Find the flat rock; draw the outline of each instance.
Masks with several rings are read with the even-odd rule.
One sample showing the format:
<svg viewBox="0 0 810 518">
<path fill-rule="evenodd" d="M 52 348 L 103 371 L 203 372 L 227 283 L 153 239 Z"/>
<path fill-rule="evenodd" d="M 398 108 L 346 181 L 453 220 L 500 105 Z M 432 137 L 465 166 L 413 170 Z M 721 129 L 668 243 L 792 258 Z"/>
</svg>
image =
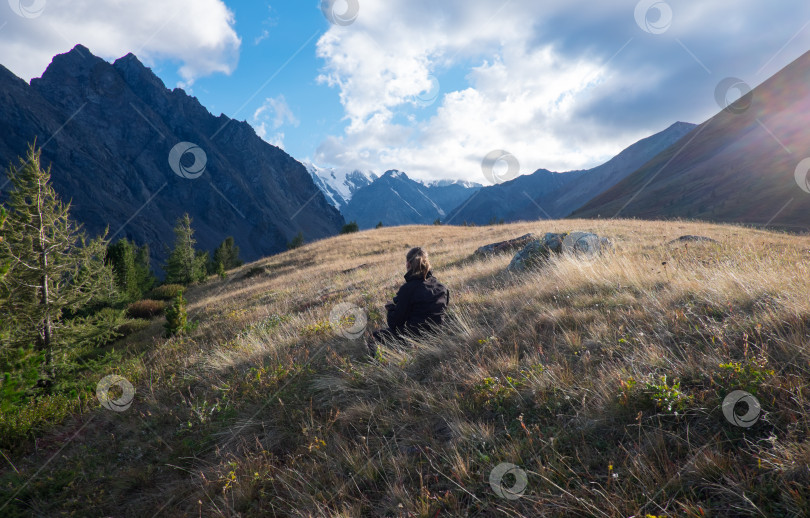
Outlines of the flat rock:
<svg viewBox="0 0 810 518">
<path fill-rule="evenodd" d="M 719 242 L 711 238 L 705 236 L 691 235 L 685 235 L 672 240 L 667 243 L 672 244 L 684 242 L 706 242 L 717 243 Z"/>
<path fill-rule="evenodd" d="M 537 239 L 535 235 L 531 233 L 509 240 L 494 243 L 482 246 L 477 249 L 474 254 L 476 256 L 480 256 L 491 255 L 523 248 L 530 242 Z"/>
</svg>

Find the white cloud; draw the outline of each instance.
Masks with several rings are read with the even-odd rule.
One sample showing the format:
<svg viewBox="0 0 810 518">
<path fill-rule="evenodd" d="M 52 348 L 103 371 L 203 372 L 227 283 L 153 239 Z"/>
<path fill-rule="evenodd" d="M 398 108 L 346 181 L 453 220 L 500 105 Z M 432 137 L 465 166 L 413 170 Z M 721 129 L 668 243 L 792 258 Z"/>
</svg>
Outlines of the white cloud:
<svg viewBox="0 0 810 518">
<path fill-rule="evenodd" d="M 263 104 L 253 113 L 252 124 L 257 134 L 263 139 L 269 143 L 283 149 L 284 133 L 277 131 L 286 124 L 296 127 L 301 123 L 295 116 L 282 94 L 274 98 L 267 98 Z M 270 133 L 276 131 L 271 135 Z"/>
<path fill-rule="evenodd" d="M 257 45 L 266 39 L 269 38 L 270 34 L 269 30 L 265 29 L 264 29 L 261 34 L 254 39 L 254 45 Z"/>
<path fill-rule="evenodd" d="M 274 10 L 271 4 L 267 6 L 270 15 L 261 23 L 264 28 L 259 36 L 255 37 L 254 41 L 254 45 L 257 45 L 270 37 L 270 28 L 274 27 L 278 25 L 278 21 L 274 14 Z"/>
<path fill-rule="evenodd" d="M 0 31 L 0 53 L 3 65 L 22 78 L 28 80 L 41 75 L 54 55 L 65 52 L 80 43 L 88 47 L 94 54 L 106 59 L 115 59 L 132 51 L 148 65 L 158 60 L 170 60 L 179 64 L 178 72 L 184 85 L 191 85 L 197 78 L 216 73 L 230 74 L 237 65 L 241 40 L 233 29 L 234 17 L 222 0 L 175 0 L 171 2 L 160 0 L 119 1 L 99 0 L 48 0 L 39 17 L 28 19 L 16 15 L 5 1 L 0 4 L 0 12 L 7 10 L 0 19 L 8 23 Z M 11 0 L 25 4 L 30 4 L 30 0 Z"/>
<path fill-rule="evenodd" d="M 624 147 L 678 120 L 700 122 L 717 111 L 712 89 L 726 75 L 738 74 L 754 85 L 768 76 L 755 77 L 754 71 L 783 46 L 802 24 L 781 34 L 761 29 L 810 17 L 810 6 L 791 0 L 779 10 L 752 0 L 741 0 L 732 7 L 721 1 L 701 2 L 699 6 L 671 0 L 674 21 L 666 34 L 650 35 L 635 24 L 634 11 L 637 0 L 598 3 L 564 0 L 494 2 L 463 0 L 387 0 L 383 2 L 361 2 L 359 16 L 351 26 L 333 26 L 318 42 L 317 53 L 325 62 L 319 81 L 338 90 L 348 124 L 343 134 L 326 137 L 314 155 L 318 164 L 378 170 L 396 168 L 422 179 L 459 178 L 482 181 L 481 160 L 490 151 L 503 148 L 519 158 L 523 174 L 541 167 L 559 171 L 593 166 L 613 156 Z M 420 107 L 419 95 L 431 89 L 431 76 L 440 78 L 439 97 L 430 108 Z M 810 41 L 810 28 L 778 60 L 781 67 Z M 449 74 L 453 87 L 444 87 L 440 80 Z M 459 84 L 458 75 L 466 77 L 466 84 Z"/>
</svg>

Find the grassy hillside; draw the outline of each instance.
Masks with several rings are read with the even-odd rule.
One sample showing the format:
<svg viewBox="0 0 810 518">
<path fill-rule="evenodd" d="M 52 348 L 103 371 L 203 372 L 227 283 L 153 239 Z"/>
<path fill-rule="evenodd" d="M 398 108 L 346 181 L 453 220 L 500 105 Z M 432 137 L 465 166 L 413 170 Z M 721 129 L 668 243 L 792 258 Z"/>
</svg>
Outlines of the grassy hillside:
<svg viewBox="0 0 810 518">
<path fill-rule="evenodd" d="M 131 407 L 118 413 L 101 407 L 93 397 L 81 399 L 74 414 L 57 425 L 38 427 L 37 439 L 3 447 L 0 474 L 2 516 L 605 516 L 798 516 L 810 514 L 808 366 L 810 322 L 810 239 L 737 227 L 684 222 L 599 221 L 571 220 L 484 227 L 433 226 L 386 228 L 326 239 L 241 268 L 188 291 L 190 320 L 198 323 L 188 336 L 162 339 L 162 317 L 115 345 L 121 364 L 107 372 L 79 371 L 91 387 L 105 374 L 119 374 L 131 381 L 137 391 Z M 364 342 L 345 337 L 350 318 L 335 326 L 329 315 L 340 302 L 365 308 L 371 330 L 383 324 L 383 306 L 400 284 L 405 251 L 416 244 L 428 248 L 436 275 L 451 289 L 451 324 L 435 336 L 426 337 L 400 350 L 385 350 L 380 360 L 366 359 Z M 513 275 L 504 272 L 510 254 L 475 260 L 470 255 L 480 245 L 533 232 L 591 230 L 614 240 L 616 251 L 598 258 L 559 257 L 537 271 Z M 720 402 L 735 389 L 754 394 L 761 408 L 752 427 L 738 426 L 725 417 Z M 667 241 L 685 234 L 703 234 L 719 241 L 669 245 Z M 518 467 L 492 487 L 491 471 L 504 462 Z M 526 483 L 520 497 L 498 489 Z"/>
</svg>

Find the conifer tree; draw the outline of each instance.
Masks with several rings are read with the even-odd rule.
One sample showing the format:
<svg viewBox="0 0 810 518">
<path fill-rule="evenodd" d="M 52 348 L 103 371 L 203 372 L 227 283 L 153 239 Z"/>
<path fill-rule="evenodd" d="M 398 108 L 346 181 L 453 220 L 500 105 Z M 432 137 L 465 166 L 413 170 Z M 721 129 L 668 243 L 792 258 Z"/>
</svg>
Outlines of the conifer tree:
<svg viewBox="0 0 810 518">
<path fill-rule="evenodd" d="M 216 248 L 213 255 L 213 259 L 209 273 L 219 273 L 220 268 L 219 265 L 221 264 L 223 270 L 229 270 L 242 265 L 242 262 L 239 258 L 239 247 L 234 244 L 234 238 L 229 236 Z"/>
<path fill-rule="evenodd" d="M 137 300 L 142 294 L 137 281 L 137 276 L 135 264 L 135 248 L 131 242 L 125 238 L 123 238 L 108 247 L 107 254 L 107 261 L 113 269 L 117 286 L 123 295 L 130 300 Z"/>
<path fill-rule="evenodd" d="M 28 148 L 26 160 L 20 159 L 18 167 L 9 167 L 8 176 L 12 186 L 7 205 L 8 213 L 0 250 L 0 262 L 7 262 L 9 267 L 4 280 L 7 298 L 3 303 L 2 311 L 9 320 L 11 345 L 26 347 L 34 346 L 43 358 L 43 376 L 46 380 L 55 376 L 54 352 L 59 347 L 67 344 L 59 339 L 68 334 L 74 336 L 82 330 L 71 329 L 71 316 L 81 312 L 87 307 L 109 299 L 115 291 L 112 269 L 104 263 L 107 242 L 104 235 L 89 241 L 79 225 L 72 221 L 69 214 L 70 205 L 61 201 L 50 183 L 50 167 L 42 169 L 40 152 L 35 143 Z"/>
<path fill-rule="evenodd" d="M 342 228 L 340 232 L 342 234 L 347 234 L 357 232 L 359 231 L 359 227 L 356 221 L 352 221 L 342 226 Z"/>
<path fill-rule="evenodd" d="M 175 247 L 168 259 L 166 267 L 166 283 L 190 284 L 204 280 L 207 272 L 206 264 L 209 256 L 196 253 L 195 246 L 194 232 L 191 226 L 192 220 L 186 212 L 178 221 L 174 229 L 175 237 Z"/>
<path fill-rule="evenodd" d="M 157 280 L 155 275 L 151 268 L 150 251 L 148 244 L 144 244 L 136 250 L 135 257 L 135 274 L 136 282 L 142 294 L 146 293 L 153 288 Z"/>
<path fill-rule="evenodd" d="M 106 260 L 111 266 L 115 274 L 116 284 L 123 295 L 129 300 L 138 300 L 148 291 L 152 288 L 156 280 L 154 274 L 150 269 L 149 247 L 146 245 L 139 247 L 124 237 L 115 243 L 110 245 L 107 250 Z"/>
<path fill-rule="evenodd" d="M 287 244 L 287 248 L 291 250 L 300 247 L 304 245 L 304 239 L 303 232 L 299 230 L 299 233 Z"/>
</svg>

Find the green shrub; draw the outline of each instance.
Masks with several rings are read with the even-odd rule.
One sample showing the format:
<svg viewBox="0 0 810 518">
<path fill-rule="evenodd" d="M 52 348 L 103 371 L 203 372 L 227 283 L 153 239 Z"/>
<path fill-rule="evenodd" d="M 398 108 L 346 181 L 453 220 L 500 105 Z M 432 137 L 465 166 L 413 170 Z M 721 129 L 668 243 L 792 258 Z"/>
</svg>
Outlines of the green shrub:
<svg viewBox="0 0 810 518">
<path fill-rule="evenodd" d="M 167 300 L 171 300 L 176 298 L 178 294 L 184 290 L 183 286 L 179 284 L 164 284 L 153 289 L 150 295 L 152 299 Z"/>
<path fill-rule="evenodd" d="M 763 356 L 746 358 L 744 362 L 732 362 L 719 364 L 720 371 L 713 373 L 712 377 L 714 382 L 725 391 L 737 389 L 741 389 L 756 395 L 760 386 L 775 374 L 775 370 L 767 368 L 768 361 L 767 357 Z"/>
<path fill-rule="evenodd" d="M 18 447 L 22 441 L 33 439 L 39 435 L 43 429 L 46 429 L 49 423 L 60 423 L 76 412 L 77 412 L 81 404 L 80 399 L 64 394 L 46 394 L 34 399 L 20 403 L 5 411 L 0 413 L 0 447 L 7 449 Z"/>
<path fill-rule="evenodd" d="M 245 279 L 251 278 L 260 275 L 267 274 L 267 269 L 263 266 L 251 266 L 247 271 L 244 276 Z"/>
<path fill-rule="evenodd" d="M 150 322 L 146 320 L 138 318 L 139 319 L 128 319 L 122 324 L 118 327 L 117 331 L 124 336 L 128 336 L 137 332 L 150 326 Z"/>
<path fill-rule="evenodd" d="M 129 318 L 140 319 L 150 319 L 163 313 L 167 304 L 162 300 L 144 299 L 130 304 L 127 309 L 127 315 Z"/>
<path fill-rule="evenodd" d="M 676 379 L 668 380 L 667 375 L 656 376 L 649 374 L 644 379 L 639 381 L 632 377 L 620 380 L 620 389 L 619 400 L 621 404 L 632 409 L 653 409 L 657 411 L 676 412 L 682 412 L 690 408 L 694 401 L 694 396 L 688 394 L 681 390 L 680 381 Z"/>
</svg>

